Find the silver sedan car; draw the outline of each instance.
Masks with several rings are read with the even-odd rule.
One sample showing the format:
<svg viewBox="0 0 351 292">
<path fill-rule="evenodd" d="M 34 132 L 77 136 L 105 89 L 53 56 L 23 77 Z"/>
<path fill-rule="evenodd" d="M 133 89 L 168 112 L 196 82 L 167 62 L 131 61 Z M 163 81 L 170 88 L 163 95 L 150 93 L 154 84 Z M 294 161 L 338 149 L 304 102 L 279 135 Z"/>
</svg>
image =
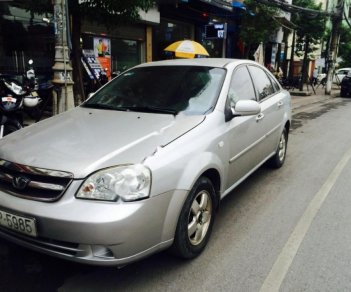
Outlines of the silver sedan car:
<svg viewBox="0 0 351 292">
<path fill-rule="evenodd" d="M 182 258 L 193 258 L 200 254 L 207 245 L 220 200 L 265 162 L 276 168 L 282 167 L 285 159 L 291 118 L 291 102 L 289 93 L 282 88 L 270 72 L 255 62 L 244 60 L 220 59 L 193 59 L 161 61 L 139 65 L 123 73 L 104 86 L 81 105 L 71 110 L 13 133 L 0 140 L 0 236 L 25 247 L 65 259 L 96 265 L 124 265 L 168 248 Z"/>
</svg>

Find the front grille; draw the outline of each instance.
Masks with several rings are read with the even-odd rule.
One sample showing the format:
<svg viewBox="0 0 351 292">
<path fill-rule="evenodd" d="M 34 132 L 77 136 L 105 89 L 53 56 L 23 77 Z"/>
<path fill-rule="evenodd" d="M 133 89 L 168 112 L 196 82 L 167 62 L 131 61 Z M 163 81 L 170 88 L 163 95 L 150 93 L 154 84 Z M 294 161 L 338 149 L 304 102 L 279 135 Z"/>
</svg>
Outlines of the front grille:
<svg viewBox="0 0 351 292">
<path fill-rule="evenodd" d="M 58 200 L 63 194 L 73 179 L 73 174 L 66 172 L 37 168 L 19 164 L 0 159 L 0 189 L 12 195 L 28 199 L 49 202 Z"/>
<path fill-rule="evenodd" d="M 74 243 L 55 240 L 40 237 L 34 238 L 28 236 L 22 235 L 2 227 L 0 227 L 0 236 L 6 238 L 10 240 L 14 240 L 29 244 L 31 246 L 50 251 L 57 254 L 62 254 L 68 256 L 75 256 L 80 254 L 84 252 L 84 250 L 80 249 L 78 243 Z"/>
</svg>

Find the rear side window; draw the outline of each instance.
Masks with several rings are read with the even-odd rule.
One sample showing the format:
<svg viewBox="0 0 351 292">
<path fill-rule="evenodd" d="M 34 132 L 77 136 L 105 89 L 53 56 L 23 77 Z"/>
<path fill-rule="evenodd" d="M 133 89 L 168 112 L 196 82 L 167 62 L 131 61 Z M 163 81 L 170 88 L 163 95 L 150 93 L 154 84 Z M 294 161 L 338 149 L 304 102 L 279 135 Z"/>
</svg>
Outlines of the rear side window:
<svg viewBox="0 0 351 292">
<path fill-rule="evenodd" d="M 274 93 L 274 89 L 271 81 L 268 77 L 264 70 L 256 66 L 249 66 L 249 70 L 253 79 L 259 101 Z"/>
<path fill-rule="evenodd" d="M 255 92 L 250 75 L 246 66 L 242 66 L 235 70 L 233 74 L 229 90 L 228 96 L 230 104 L 230 106 L 234 106 L 238 100 L 256 100 L 256 96 Z"/>
<path fill-rule="evenodd" d="M 268 75 L 269 78 L 273 86 L 274 90 L 274 92 L 276 92 L 280 91 L 280 87 L 276 80 L 272 77 Z"/>
</svg>

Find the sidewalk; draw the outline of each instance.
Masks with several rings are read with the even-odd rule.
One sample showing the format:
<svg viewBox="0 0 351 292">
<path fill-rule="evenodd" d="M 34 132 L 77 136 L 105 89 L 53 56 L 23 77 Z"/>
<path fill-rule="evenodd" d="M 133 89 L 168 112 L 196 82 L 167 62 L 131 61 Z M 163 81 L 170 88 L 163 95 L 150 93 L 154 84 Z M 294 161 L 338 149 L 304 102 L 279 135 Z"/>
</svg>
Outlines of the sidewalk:
<svg viewBox="0 0 351 292">
<path fill-rule="evenodd" d="M 327 95 L 325 94 L 325 90 L 326 89 L 321 86 L 319 88 L 315 89 L 316 93 L 315 95 L 311 87 L 310 88 L 309 93 L 305 91 L 301 92 L 297 89 L 290 91 L 292 102 L 292 109 L 293 111 L 301 107 L 303 107 L 310 104 L 319 103 L 339 96 L 340 90 L 337 86 L 333 86 L 332 88 L 331 95 Z M 294 94 L 298 94 L 299 95 L 294 95 Z"/>
</svg>

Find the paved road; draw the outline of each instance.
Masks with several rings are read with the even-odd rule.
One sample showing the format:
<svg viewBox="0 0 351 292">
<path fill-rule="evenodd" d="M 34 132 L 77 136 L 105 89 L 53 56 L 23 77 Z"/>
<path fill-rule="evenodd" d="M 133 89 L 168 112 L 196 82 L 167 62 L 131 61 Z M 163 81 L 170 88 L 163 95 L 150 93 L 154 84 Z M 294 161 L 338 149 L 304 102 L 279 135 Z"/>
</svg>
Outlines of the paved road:
<svg viewBox="0 0 351 292">
<path fill-rule="evenodd" d="M 277 171 L 262 167 L 222 202 L 221 209 L 217 217 L 209 246 L 201 256 L 192 261 L 183 261 L 173 258 L 164 252 L 121 269 L 84 266 L 63 261 L 28 251 L 0 240 L 0 291 L 180 291 L 282 291 L 351 291 L 351 207 L 351 196 L 349 196 L 351 168 L 351 132 L 349 128 L 351 112 L 351 99 L 334 98 L 295 109 L 293 129 L 290 135 L 287 161 L 283 168 Z"/>
</svg>

